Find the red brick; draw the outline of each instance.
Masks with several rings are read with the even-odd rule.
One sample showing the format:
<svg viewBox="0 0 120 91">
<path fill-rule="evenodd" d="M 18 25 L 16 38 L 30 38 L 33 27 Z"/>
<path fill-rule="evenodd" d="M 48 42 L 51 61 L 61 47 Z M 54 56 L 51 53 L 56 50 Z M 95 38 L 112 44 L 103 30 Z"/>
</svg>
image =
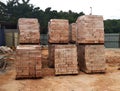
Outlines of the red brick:
<svg viewBox="0 0 120 91">
<path fill-rule="evenodd" d="M 77 49 L 75 45 L 55 45 L 55 50 L 54 57 L 55 65 L 54 63 L 55 67 L 55 73 L 56 75 L 67 74 L 78 74 L 78 70 L 77 63 L 78 65 L 77 58 Z"/>
<path fill-rule="evenodd" d="M 70 23 L 70 41 L 72 42 L 76 42 L 77 36 L 77 27 L 76 23 L 72 23 L 71 25 Z"/>
<path fill-rule="evenodd" d="M 39 23 L 37 19 L 35 18 L 20 18 L 18 21 L 18 26 L 20 33 L 19 39 L 19 43 L 34 43 L 39 44 L 40 42 L 40 34 Z"/>
<path fill-rule="evenodd" d="M 41 54 L 40 46 L 38 45 L 19 45 L 18 47 L 17 45 L 16 54 L 16 71 L 17 75 L 16 73 L 16 78 L 36 78 L 36 71 L 37 73 L 37 77 L 38 77 L 40 76 L 41 78 L 41 74 L 40 73 L 42 69 Z"/>
<path fill-rule="evenodd" d="M 48 25 L 48 37 L 49 35 L 48 39 L 49 43 L 69 43 L 69 24 L 68 20 L 62 19 L 51 19 Z"/>
<path fill-rule="evenodd" d="M 102 16 L 92 15 L 86 15 L 78 17 L 77 22 L 76 20 L 77 26 L 77 43 L 85 43 L 83 44 L 88 43 L 104 43 L 104 30 L 103 17 Z"/>
<path fill-rule="evenodd" d="M 78 50 L 77 48 L 78 52 L 78 58 L 79 66 L 80 70 L 81 70 L 87 73 L 94 73 L 101 72 L 105 72 L 106 65 L 105 56 L 104 45 L 97 45 L 93 44 L 95 45 L 79 45 L 77 46 Z"/>
</svg>

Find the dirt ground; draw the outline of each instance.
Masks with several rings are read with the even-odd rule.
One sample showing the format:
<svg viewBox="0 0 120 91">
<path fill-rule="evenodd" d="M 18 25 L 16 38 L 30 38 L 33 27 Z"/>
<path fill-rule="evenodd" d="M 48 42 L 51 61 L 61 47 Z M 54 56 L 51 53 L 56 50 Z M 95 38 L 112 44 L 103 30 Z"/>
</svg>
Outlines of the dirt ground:
<svg viewBox="0 0 120 91">
<path fill-rule="evenodd" d="M 109 62 L 109 58 L 107 58 L 108 64 L 107 62 L 106 68 L 107 66 L 106 73 L 102 74 L 86 74 L 82 72 L 79 73 L 79 75 L 75 75 L 57 76 L 52 76 L 54 75 L 48 76 L 43 77 L 45 78 L 39 79 L 29 79 L 19 80 L 15 80 L 15 72 L 14 63 L 9 69 L 9 70 L 1 74 L 0 75 L 0 91 L 120 91 L 120 70 L 118 70 L 118 66 L 114 65 L 109 65 L 110 61 Z M 120 49 L 106 49 L 106 56 L 111 55 L 111 56 L 116 55 L 115 53 L 120 56 Z M 46 56 L 47 58 L 48 51 L 43 49 L 42 54 L 45 60 Z M 120 59 L 116 60 L 120 62 Z M 112 51 L 113 53 L 109 52 Z M 46 70 L 45 72 L 47 72 Z"/>
</svg>

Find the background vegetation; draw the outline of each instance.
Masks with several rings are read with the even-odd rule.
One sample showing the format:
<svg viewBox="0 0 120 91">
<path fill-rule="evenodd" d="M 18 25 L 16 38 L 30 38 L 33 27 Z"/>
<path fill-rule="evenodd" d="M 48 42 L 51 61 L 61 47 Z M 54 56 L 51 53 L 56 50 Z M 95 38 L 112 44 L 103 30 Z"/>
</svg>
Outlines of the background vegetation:
<svg viewBox="0 0 120 91">
<path fill-rule="evenodd" d="M 70 10 L 67 12 L 61 11 L 59 12 L 55 10 L 51 10 L 51 7 L 49 7 L 44 10 L 40 9 L 40 7 L 34 7 L 34 5 L 33 4 L 29 4 L 29 1 L 31 0 L 22 0 L 22 3 L 19 3 L 19 0 L 8 0 L 6 4 L 0 1 L 0 21 L 3 21 L 11 23 L 17 24 L 18 19 L 22 17 L 25 18 L 37 18 L 39 20 L 41 27 L 40 26 L 41 30 L 41 33 L 45 34 L 46 32 L 47 34 L 48 21 L 53 18 L 58 19 L 68 19 L 70 24 L 71 23 L 72 23 L 76 21 L 77 17 L 82 16 L 80 15 L 85 15 L 83 14 L 85 13 L 81 12 L 80 13 L 74 12 Z M 105 20 L 104 22 L 105 28 L 105 32 L 108 33 L 120 33 L 120 20 Z"/>
</svg>

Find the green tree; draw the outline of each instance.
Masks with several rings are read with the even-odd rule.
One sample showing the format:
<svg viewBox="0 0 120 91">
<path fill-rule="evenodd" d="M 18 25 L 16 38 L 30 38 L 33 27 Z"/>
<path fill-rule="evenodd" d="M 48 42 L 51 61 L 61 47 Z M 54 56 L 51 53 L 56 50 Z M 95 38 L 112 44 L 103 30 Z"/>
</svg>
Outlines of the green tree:
<svg viewBox="0 0 120 91">
<path fill-rule="evenodd" d="M 0 21 L 5 21 L 10 23 L 14 23 L 17 24 L 19 18 L 36 18 L 38 19 L 40 23 L 41 33 L 47 33 L 48 29 L 47 30 L 48 26 L 48 23 L 50 19 L 68 19 L 70 23 L 75 22 L 78 16 L 84 15 L 84 13 L 83 12 L 77 13 L 70 10 L 68 12 L 64 12 L 62 11 L 58 12 L 55 10 L 51 10 L 51 7 L 46 8 L 45 11 L 44 11 L 38 7 L 34 7 L 31 3 L 30 5 L 29 2 L 31 0 L 22 0 L 21 4 L 19 0 L 8 0 L 7 3 L 8 4 L 5 4 L 1 2 L 0 3 Z"/>
<path fill-rule="evenodd" d="M 110 20 L 105 20 L 104 23 L 105 33 L 120 33 L 120 20 L 116 20 L 114 19 L 112 20 L 108 19 Z"/>
<path fill-rule="evenodd" d="M 4 3 L 0 1 L 0 19 L 1 21 L 5 19 L 6 14 L 6 10 L 7 8 L 5 4 Z"/>
</svg>

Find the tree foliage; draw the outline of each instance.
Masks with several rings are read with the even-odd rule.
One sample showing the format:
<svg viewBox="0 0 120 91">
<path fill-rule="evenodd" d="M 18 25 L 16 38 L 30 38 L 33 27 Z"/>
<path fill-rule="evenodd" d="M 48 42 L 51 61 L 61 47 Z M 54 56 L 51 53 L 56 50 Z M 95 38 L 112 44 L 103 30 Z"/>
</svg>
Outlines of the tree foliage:
<svg viewBox="0 0 120 91">
<path fill-rule="evenodd" d="M 120 20 L 116 20 L 115 19 L 111 20 L 105 20 L 104 23 L 105 29 L 105 33 L 120 33 Z"/>
<path fill-rule="evenodd" d="M 41 27 L 40 26 L 41 30 L 41 33 L 47 33 L 48 20 L 49 21 L 51 19 L 68 19 L 70 24 L 71 23 L 72 23 L 76 21 L 77 17 L 82 16 L 80 15 L 84 15 L 84 13 L 83 12 L 77 13 L 70 10 L 68 12 L 60 11 L 59 12 L 55 10 L 51 10 L 51 7 L 46 8 L 44 11 L 38 7 L 34 7 L 31 3 L 30 5 L 29 2 L 31 0 L 22 0 L 21 4 L 20 1 L 21 0 L 8 0 L 6 4 L 0 1 L 0 21 L 5 21 L 9 23 L 12 23 L 17 24 L 18 19 L 21 18 L 37 18 L 39 20 Z M 120 33 L 120 20 L 106 20 L 104 21 L 105 33 Z"/>
<path fill-rule="evenodd" d="M 72 23 L 76 21 L 77 17 L 82 16 L 80 15 L 84 15 L 84 13 L 83 12 L 77 13 L 70 10 L 68 12 L 60 11 L 59 12 L 55 10 L 51 10 L 51 7 L 46 8 L 44 11 L 38 7 L 34 7 L 34 5 L 33 4 L 29 4 L 29 1 L 31 0 L 22 0 L 21 4 L 20 1 L 21 0 L 8 0 L 6 4 L 0 1 L 0 21 L 5 21 L 10 23 L 14 23 L 17 24 L 18 19 L 21 18 L 37 18 L 39 20 L 41 27 L 40 25 L 41 31 L 41 33 L 47 33 L 47 29 L 49 20 L 52 19 L 68 19 L 70 24 L 71 23 Z M 105 31 L 107 33 L 120 33 L 120 20 L 106 20 L 104 21 Z"/>
<path fill-rule="evenodd" d="M 22 0 L 22 2 L 21 4 L 19 0 L 8 0 L 6 5 L 5 3 L 4 5 L 4 3 L 0 1 L 0 21 L 5 21 L 11 23 L 15 23 L 17 24 L 18 19 L 21 18 L 37 18 L 39 20 L 41 27 L 40 26 L 41 30 L 41 33 L 47 33 L 48 21 L 53 18 L 56 19 L 68 19 L 70 23 L 75 22 L 78 16 L 84 15 L 84 13 L 83 12 L 77 13 L 73 12 L 70 10 L 67 12 L 59 11 L 61 12 L 59 12 L 55 10 L 51 10 L 51 7 L 46 8 L 45 11 L 44 11 L 38 7 L 34 7 L 31 3 L 30 5 L 29 2 L 31 0 Z"/>
</svg>

